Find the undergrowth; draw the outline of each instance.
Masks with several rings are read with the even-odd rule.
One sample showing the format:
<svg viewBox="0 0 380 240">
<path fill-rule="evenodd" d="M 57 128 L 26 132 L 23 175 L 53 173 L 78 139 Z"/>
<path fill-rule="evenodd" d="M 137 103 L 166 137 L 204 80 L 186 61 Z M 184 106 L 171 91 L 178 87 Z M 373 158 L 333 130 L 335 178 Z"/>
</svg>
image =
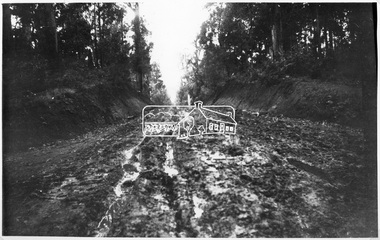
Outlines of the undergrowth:
<svg viewBox="0 0 380 240">
<path fill-rule="evenodd" d="M 354 62 L 355 57 L 350 52 L 338 51 L 332 55 L 321 59 L 317 59 L 314 57 L 312 52 L 304 49 L 294 49 L 291 51 L 286 53 L 283 57 L 276 59 L 270 59 L 263 62 L 251 65 L 248 70 L 239 74 L 231 76 L 229 80 L 242 83 L 249 83 L 258 81 L 264 85 L 269 87 L 280 83 L 283 79 L 304 77 L 319 81 L 343 84 L 349 86 L 359 87 L 360 83 L 360 76 L 358 74 L 358 64 Z"/>
<path fill-rule="evenodd" d="M 62 59 L 58 64 L 53 66 L 48 60 L 40 55 L 37 54 L 33 56 L 27 55 L 14 55 L 4 60 L 3 73 L 3 85 L 5 95 L 14 98 L 30 97 L 42 92 L 65 92 L 69 89 L 69 91 L 76 91 L 72 89 L 87 89 L 99 84 L 107 83 L 113 85 L 118 85 L 131 81 L 130 72 L 125 66 L 115 63 L 100 69 L 94 68 L 90 69 L 84 60 L 72 58 Z"/>
</svg>

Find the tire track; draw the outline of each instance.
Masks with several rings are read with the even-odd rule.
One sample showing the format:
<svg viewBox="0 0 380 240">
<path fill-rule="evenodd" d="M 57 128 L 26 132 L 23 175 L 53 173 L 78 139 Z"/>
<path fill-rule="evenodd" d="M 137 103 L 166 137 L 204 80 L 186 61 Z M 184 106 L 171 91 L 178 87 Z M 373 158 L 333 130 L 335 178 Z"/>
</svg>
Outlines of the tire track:
<svg viewBox="0 0 380 240">
<path fill-rule="evenodd" d="M 124 206 L 123 196 L 122 185 L 128 182 L 132 183 L 136 181 L 140 175 L 141 170 L 140 166 L 141 156 L 141 150 L 140 145 L 145 141 L 146 137 L 143 137 L 141 141 L 138 144 L 122 153 L 125 159 L 121 164 L 122 169 L 123 168 L 124 172 L 122 177 L 114 188 L 114 194 L 115 199 L 110 205 L 107 211 L 98 224 L 95 237 L 106 237 L 108 234 L 112 226 L 113 220 L 116 214 L 118 214 Z"/>
</svg>

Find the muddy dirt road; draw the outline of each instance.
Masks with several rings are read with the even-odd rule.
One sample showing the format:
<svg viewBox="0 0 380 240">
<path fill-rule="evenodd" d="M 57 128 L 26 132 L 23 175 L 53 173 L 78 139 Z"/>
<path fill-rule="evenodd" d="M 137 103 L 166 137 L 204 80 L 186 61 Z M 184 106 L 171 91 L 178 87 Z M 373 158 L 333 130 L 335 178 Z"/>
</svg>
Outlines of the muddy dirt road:
<svg viewBox="0 0 380 240">
<path fill-rule="evenodd" d="M 182 140 L 171 138 L 142 138 L 140 119 L 136 118 L 123 123 L 100 129 L 68 141 L 57 142 L 21 153 L 4 156 L 4 216 L 3 235 L 50 236 L 167 237 L 377 237 L 377 223 L 376 196 L 371 195 L 372 187 L 366 182 L 363 164 L 363 140 L 361 131 L 334 124 L 318 123 L 303 120 L 262 116 L 247 116 L 238 122 L 238 133 L 235 137 L 219 136 L 199 137 Z"/>
</svg>

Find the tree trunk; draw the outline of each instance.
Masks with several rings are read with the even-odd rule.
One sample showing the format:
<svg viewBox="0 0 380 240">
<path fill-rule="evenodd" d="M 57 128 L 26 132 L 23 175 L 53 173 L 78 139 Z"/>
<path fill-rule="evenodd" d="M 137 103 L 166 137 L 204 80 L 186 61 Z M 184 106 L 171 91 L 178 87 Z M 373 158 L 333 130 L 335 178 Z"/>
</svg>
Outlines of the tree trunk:
<svg viewBox="0 0 380 240">
<path fill-rule="evenodd" d="M 121 43 L 120 46 L 120 52 L 122 51 L 124 39 L 124 27 L 123 23 L 124 19 L 124 13 L 123 13 L 119 23 L 120 25 L 121 36 L 119 37 L 121 37 L 120 42 Z"/>
<path fill-rule="evenodd" d="M 3 52 L 5 56 L 9 54 L 11 52 L 12 48 L 12 33 L 11 18 L 10 5 L 8 4 L 3 4 Z"/>
<path fill-rule="evenodd" d="M 97 30 L 96 15 L 96 3 L 94 3 L 93 18 L 93 22 L 94 36 L 94 43 L 93 56 L 93 60 L 95 64 L 96 69 L 97 68 L 99 67 L 98 60 L 98 54 L 97 37 Z"/>
<path fill-rule="evenodd" d="M 324 29 L 323 33 L 324 49 L 325 47 L 324 52 L 326 58 L 328 55 L 328 43 L 327 34 L 328 36 L 327 27 L 327 18 L 325 14 L 323 22 L 324 27 L 323 25 L 323 28 Z"/>
<path fill-rule="evenodd" d="M 320 36 L 321 32 L 320 25 L 319 5 L 317 4 L 314 5 L 315 9 L 315 15 L 316 23 L 314 35 L 314 47 L 315 55 L 319 58 L 321 54 L 321 45 Z"/>
<path fill-rule="evenodd" d="M 99 36 L 99 41 L 101 44 L 102 40 L 102 34 L 101 17 L 101 10 L 100 3 L 97 3 L 98 9 L 98 20 Z M 102 68 L 103 64 L 103 60 L 102 55 L 103 53 L 101 47 L 98 47 L 98 56 L 99 68 Z"/>
<path fill-rule="evenodd" d="M 135 21 L 135 52 L 137 59 L 137 72 L 139 85 L 139 89 L 142 94 L 143 91 L 143 78 L 142 67 L 142 63 L 141 40 L 141 29 L 140 24 L 139 9 L 139 5 L 140 4 L 136 3 L 135 8 L 135 16 L 136 14 Z"/>
<path fill-rule="evenodd" d="M 142 71 L 138 72 L 138 77 L 139 85 L 139 89 L 140 93 L 143 93 L 143 74 L 140 72 Z"/>
<path fill-rule="evenodd" d="M 334 45 L 333 42 L 334 44 L 333 39 L 333 33 L 331 29 L 329 29 L 328 33 L 329 31 L 329 48 L 332 53 L 334 49 Z"/>
<path fill-rule="evenodd" d="M 45 8 L 47 16 L 47 28 L 45 32 L 46 43 L 46 47 L 47 55 L 53 59 L 56 59 L 58 56 L 58 41 L 56 27 L 56 23 L 55 19 L 54 8 L 52 3 L 47 3 L 46 5 L 45 3 Z"/>
<path fill-rule="evenodd" d="M 93 61 L 93 57 L 92 55 L 93 55 L 91 50 L 87 50 L 87 54 L 88 60 L 87 58 L 88 63 L 88 67 L 91 69 L 93 69 L 94 65 Z"/>
<path fill-rule="evenodd" d="M 274 17 L 271 34 L 272 32 L 272 43 L 273 59 L 279 59 L 282 55 L 283 51 L 282 38 L 282 30 L 281 13 L 281 9 L 279 5 L 275 3 L 273 12 L 274 12 Z"/>
<path fill-rule="evenodd" d="M 363 119 L 365 119 L 365 123 L 363 125 L 364 135 L 366 142 L 366 151 L 368 155 L 365 163 L 368 167 L 376 172 L 377 167 L 377 88 L 376 53 L 376 42 L 374 33 L 376 29 L 374 23 L 373 8 L 377 9 L 375 4 L 365 4 L 358 6 L 357 13 L 359 15 L 359 19 L 363 19 L 360 23 L 360 28 L 362 31 L 359 42 L 356 47 L 357 55 L 361 64 L 362 92 L 363 99 L 362 106 L 364 114 Z"/>
</svg>

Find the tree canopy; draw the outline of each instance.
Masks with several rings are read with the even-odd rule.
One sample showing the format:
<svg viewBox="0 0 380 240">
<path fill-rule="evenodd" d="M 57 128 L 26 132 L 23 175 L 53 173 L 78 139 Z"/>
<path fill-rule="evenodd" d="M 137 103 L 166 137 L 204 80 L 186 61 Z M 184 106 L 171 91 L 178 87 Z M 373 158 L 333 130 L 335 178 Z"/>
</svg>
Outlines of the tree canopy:
<svg viewBox="0 0 380 240">
<path fill-rule="evenodd" d="M 188 70 L 185 77 L 189 90 L 190 95 L 195 98 L 204 98 L 228 81 L 254 81 L 263 76 L 270 80 L 270 74 L 275 73 L 274 79 L 279 79 L 281 75 L 303 76 L 309 76 L 313 78 L 320 78 L 331 73 L 332 69 L 346 68 L 346 73 L 352 81 L 360 81 L 364 72 L 375 72 L 374 65 L 369 65 L 360 70 L 358 66 L 362 55 L 368 56 L 367 61 L 374 61 L 375 40 L 374 35 L 374 23 L 372 5 L 367 3 L 212 3 L 207 5 L 210 15 L 208 20 L 203 23 L 195 43 L 197 49 L 193 56 L 187 60 Z M 347 69 L 352 69 L 349 73 Z"/>
<path fill-rule="evenodd" d="M 223 90 L 227 83 L 257 83 L 268 87 L 281 83 L 282 80 L 292 78 L 308 78 L 321 81 L 337 82 L 363 90 L 361 102 L 363 118 L 366 122 L 363 126 L 367 146 L 370 169 L 376 169 L 376 152 L 377 84 L 375 28 L 376 5 L 371 3 L 211 3 L 206 6 L 210 14 L 208 20 L 204 22 L 195 41 L 196 49 L 195 53 L 186 60 L 187 70 L 180 92 L 179 103 L 185 104 L 187 93 L 194 100 L 209 100 Z"/>
<path fill-rule="evenodd" d="M 149 95 L 149 83 L 145 83 L 151 73 L 150 53 L 153 47 L 153 43 L 148 43 L 146 39 L 150 33 L 143 19 L 139 14 L 139 3 L 58 3 L 40 3 L 38 4 L 3 4 L 4 43 L 3 48 L 5 65 L 13 59 L 20 59 L 34 62 L 34 69 L 61 69 L 63 63 L 75 61 L 85 63 L 89 71 L 102 69 L 108 71 L 118 79 L 128 82 L 142 93 Z M 47 65 L 40 65 L 35 61 L 36 57 L 43 60 Z M 132 21 L 126 19 L 133 19 Z"/>
</svg>

